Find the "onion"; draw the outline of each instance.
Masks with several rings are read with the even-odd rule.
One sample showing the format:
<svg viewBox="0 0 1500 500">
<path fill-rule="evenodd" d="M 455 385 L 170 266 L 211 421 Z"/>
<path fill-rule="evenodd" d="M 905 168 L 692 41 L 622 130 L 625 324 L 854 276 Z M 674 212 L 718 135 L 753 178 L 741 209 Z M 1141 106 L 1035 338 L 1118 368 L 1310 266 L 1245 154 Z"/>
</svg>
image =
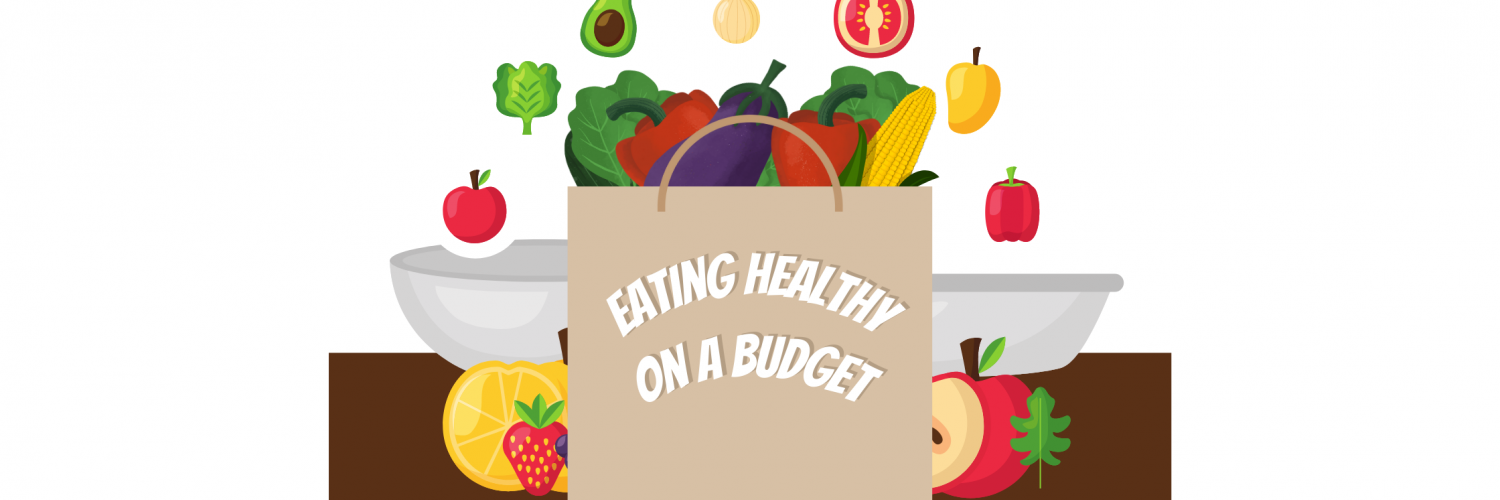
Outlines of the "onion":
<svg viewBox="0 0 1500 500">
<path fill-rule="evenodd" d="M 714 27 L 719 36 L 727 42 L 738 44 L 749 40 L 756 34 L 760 20 L 760 15 L 757 7 L 752 0 L 721 0 L 715 9 L 714 16 Z"/>
</svg>

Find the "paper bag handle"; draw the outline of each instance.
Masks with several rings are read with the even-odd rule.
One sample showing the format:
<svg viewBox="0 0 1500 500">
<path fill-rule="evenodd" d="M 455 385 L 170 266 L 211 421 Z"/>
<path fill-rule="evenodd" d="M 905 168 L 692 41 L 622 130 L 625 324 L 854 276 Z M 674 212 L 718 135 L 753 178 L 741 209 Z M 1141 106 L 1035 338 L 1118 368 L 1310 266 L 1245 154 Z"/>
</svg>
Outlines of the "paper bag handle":
<svg viewBox="0 0 1500 500">
<path fill-rule="evenodd" d="M 710 123 L 686 139 L 670 160 L 661 178 L 658 199 L 658 211 L 663 213 L 666 209 L 667 188 L 672 175 L 679 162 L 688 150 L 705 136 L 712 132 L 730 125 L 745 123 L 755 123 L 768 125 L 783 129 L 804 142 L 812 149 L 825 168 L 833 190 L 834 212 L 843 212 L 842 193 L 837 171 L 823 149 L 807 134 L 799 128 L 781 120 L 761 115 L 736 115 Z"/>
</svg>

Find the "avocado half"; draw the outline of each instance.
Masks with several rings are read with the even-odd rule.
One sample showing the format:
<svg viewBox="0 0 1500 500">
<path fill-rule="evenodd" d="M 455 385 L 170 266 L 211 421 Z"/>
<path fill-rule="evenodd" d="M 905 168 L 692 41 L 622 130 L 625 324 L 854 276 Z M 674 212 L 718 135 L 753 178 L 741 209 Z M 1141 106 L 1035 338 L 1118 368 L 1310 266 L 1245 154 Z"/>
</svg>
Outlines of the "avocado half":
<svg viewBox="0 0 1500 500">
<path fill-rule="evenodd" d="M 628 53 L 632 48 L 636 39 L 637 24 L 631 0 L 596 0 L 587 12 L 581 27 L 580 36 L 584 46 L 591 52 L 597 55 L 607 57 L 619 57 Z"/>
</svg>

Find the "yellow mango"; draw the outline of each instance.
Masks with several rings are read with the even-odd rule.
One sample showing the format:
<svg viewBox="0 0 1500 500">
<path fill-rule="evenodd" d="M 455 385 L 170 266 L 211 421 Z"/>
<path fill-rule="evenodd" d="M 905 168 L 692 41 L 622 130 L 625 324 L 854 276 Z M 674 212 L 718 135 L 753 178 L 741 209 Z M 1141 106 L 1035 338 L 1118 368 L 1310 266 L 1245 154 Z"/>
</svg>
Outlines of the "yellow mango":
<svg viewBox="0 0 1500 500">
<path fill-rule="evenodd" d="M 979 46 L 973 49 L 973 63 L 960 63 L 953 66 L 948 73 L 947 84 L 949 126 L 953 131 L 962 134 L 968 134 L 980 129 L 989 121 L 997 107 L 1001 92 L 1001 84 L 995 71 L 989 66 L 979 64 Z"/>
</svg>

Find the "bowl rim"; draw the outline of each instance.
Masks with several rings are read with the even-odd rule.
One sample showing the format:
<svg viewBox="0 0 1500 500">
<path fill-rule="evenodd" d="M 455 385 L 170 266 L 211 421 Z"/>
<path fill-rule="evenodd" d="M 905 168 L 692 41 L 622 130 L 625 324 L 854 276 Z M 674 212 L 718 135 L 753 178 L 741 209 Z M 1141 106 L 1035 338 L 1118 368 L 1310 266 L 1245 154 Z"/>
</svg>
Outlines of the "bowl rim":
<svg viewBox="0 0 1500 500">
<path fill-rule="evenodd" d="M 440 245 L 434 245 L 410 250 L 396 254 L 390 260 L 390 266 L 412 273 L 433 276 L 470 280 L 505 282 L 559 282 L 566 283 L 568 276 L 525 276 L 467 273 L 436 270 L 416 267 L 405 260 L 412 256 L 435 251 L 448 251 Z M 566 248 L 566 240 L 560 239 L 529 239 L 513 241 L 507 249 L 518 246 L 558 246 Z M 494 258 L 504 253 L 504 249 L 501 252 L 487 258 Z"/>
<path fill-rule="evenodd" d="M 932 289 L 933 293 L 944 292 L 1119 292 L 1123 287 L 1123 278 L 1117 274 L 932 274 Z"/>
</svg>

